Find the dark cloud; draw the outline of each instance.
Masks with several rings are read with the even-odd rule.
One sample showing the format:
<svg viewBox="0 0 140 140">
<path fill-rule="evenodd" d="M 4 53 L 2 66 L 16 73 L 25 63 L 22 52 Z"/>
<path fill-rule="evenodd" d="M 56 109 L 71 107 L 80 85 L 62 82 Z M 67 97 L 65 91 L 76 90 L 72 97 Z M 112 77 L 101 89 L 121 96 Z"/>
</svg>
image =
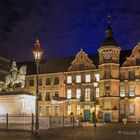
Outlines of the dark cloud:
<svg viewBox="0 0 140 140">
<path fill-rule="evenodd" d="M 109 12 L 111 15 L 111 23 L 114 33 L 115 38 L 122 49 L 133 48 L 139 40 L 140 32 L 139 22 L 140 20 L 140 7 L 139 9 L 140 1 L 138 0 L 133 1 L 131 0 L 104 0 L 100 1 L 94 0 L 72 0 L 68 1 L 64 0 L 37 0 L 39 1 L 31 0 L 0 0 L 0 39 L 1 45 L 0 54 L 16 60 L 27 60 L 32 59 L 32 53 L 31 51 L 34 46 L 34 41 L 36 38 L 40 38 L 42 47 L 44 51 L 44 57 L 53 57 L 68 56 L 75 55 L 82 47 L 87 53 L 91 54 L 96 53 L 102 42 L 104 38 L 107 21 L 106 17 Z"/>
</svg>

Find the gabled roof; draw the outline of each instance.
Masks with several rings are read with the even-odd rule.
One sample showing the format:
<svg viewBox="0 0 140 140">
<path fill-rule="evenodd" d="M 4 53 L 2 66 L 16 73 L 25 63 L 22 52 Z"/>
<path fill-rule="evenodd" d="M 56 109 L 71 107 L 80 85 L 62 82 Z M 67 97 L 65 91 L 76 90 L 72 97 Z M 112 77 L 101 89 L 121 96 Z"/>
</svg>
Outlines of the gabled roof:
<svg viewBox="0 0 140 140">
<path fill-rule="evenodd" d="M 76 55 L 74 60 L 72 62 L 69 68 L 68 67 L 68 71 L 75 71 L 84 70 L 88 70 L 96 68 L 94 64 L 93 65 L 93 61 L 88 57 L 88 53 L 87 55 L 83 50 L 82 48 L 77 55 Z"/>
<path fill-rule="evenodd" d="M 74 59 L 75 59 L 74 55 L 73 57 L 67 57 L 59 58 L 45 59 L 40 62 L 40 72 L 41 74 L 54 73 L 63 72 L 67 72 L 69 67 Z M 24 62 L 18 62 L 17 65 L 19 67 L 23 65 L 27 65 L 27 75 L 37 74 L 36 73 L 36 66 L 34 61 L 26 61 Z M 127 56 L 128 58 L 131 54 L 131 50 L 123 50 L 125 51 L 121 51 L 120 56 L 120 65 L 124 64 L 123 63 L 126 59 Z M 92 55 L 88 55 L 88 57 L 92 60 L 94 65 L 95 65 L 97 69 L 98 68 L 99 62 L 99 58 L 98 54 L 94 54 Z"/>
</svg>

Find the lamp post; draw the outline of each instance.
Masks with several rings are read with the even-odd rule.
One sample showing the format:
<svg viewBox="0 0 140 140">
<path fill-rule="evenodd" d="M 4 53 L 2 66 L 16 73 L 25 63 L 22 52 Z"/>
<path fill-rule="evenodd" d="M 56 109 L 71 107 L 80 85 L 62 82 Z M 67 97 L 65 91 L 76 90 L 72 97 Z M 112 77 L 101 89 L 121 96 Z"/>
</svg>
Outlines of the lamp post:
<svg viewBox="0 0 140 140">
<path fill-rule="evenodd" d="M 43 51 L 40 47 L 40 43 L 38 39 L 36 39 L 35 44 L 35 46 L 32 51 L 33 53 L 36 64 L 36 102 L 35 111 L 36 117 L 35 130 L 35 134 L 38 135 L 39 135 L 39 126 L 38 111 L 38 90 L 39 92 L 38 87 L 38 79 L 39 69 L 39 65 L 43 52 Z"/>
<path fill-rule="evenodd" d="M 94 127 L 96 127 L 96 89 L 98 85 L 98 83 L 96 82 L 94 82 L 93 85 L 95 89 L 95 97 L 94 95 L 95 99 L 95 103 L 94 104 L 95 110 L 94 123 Z"/>
</svg>

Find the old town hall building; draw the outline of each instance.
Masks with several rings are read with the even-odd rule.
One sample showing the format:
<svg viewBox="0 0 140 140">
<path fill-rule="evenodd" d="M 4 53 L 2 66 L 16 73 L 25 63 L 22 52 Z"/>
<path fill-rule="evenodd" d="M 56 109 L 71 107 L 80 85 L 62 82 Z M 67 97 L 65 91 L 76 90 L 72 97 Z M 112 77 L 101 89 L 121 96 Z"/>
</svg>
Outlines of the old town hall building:
<svg viewBox="0 0 140 140">
<path fill-rule="evenodd" d="M 108 23 L 105 38 L 98 50 L 98 54 L 96 55 L 89 56 L 81 49 L 79 53 L 74 57 L 76 58 L 71 57 L 48 59 L 42 60 L 40 65 L 39 84 L 39 114 L 43 116 L 51 115 L 54 116 L 66 116 L 72 114 L 76 116 L 82 115 L 84 121 L 90 120 L 90 115 L 92 112 L 96 112 L 97 120 L 100 122 L 117 122 L 122 120 L 122 118 L 126 118 L 130 121 L 140 121 L 140 43 L 137 44 L 133 50 L 127 51 L 122 51 L 113 37 L 113 32 L 109 21 Z M 34 62 L 22 62 L 18 65 L 27 64 L 26 86 L 25 90 L 29 91 L 35 95 L 36 83 L 36 68 Z"/>
</svg>

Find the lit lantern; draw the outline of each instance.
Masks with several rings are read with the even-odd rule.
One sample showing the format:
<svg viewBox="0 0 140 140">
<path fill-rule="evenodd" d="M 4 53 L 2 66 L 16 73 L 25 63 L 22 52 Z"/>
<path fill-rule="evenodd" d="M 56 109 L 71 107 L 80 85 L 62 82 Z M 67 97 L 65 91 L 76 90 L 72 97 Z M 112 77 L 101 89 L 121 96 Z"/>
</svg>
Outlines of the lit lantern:
<svg viewBox="0 0 140 140">
<path fill-rule="evenodd" d="M 36 62 L 40 62 L 43 52 L 43 51 L 40 47 L 40 43 L 38 38 L 35 43 L 35 46 L 32 51 Z"/>
</svg>

